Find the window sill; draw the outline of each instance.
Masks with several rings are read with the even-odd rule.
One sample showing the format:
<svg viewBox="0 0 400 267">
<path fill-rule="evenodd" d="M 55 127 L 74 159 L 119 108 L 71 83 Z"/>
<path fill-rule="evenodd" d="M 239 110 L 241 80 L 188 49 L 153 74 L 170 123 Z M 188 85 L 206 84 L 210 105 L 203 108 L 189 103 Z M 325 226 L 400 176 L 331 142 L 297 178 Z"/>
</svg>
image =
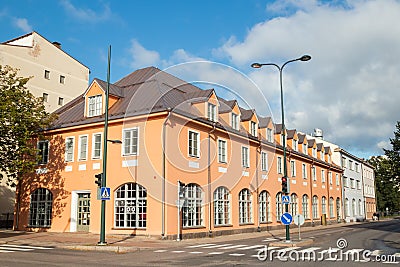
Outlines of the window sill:
<svg viewBox="0 0 400 267">
<path fill-rule="evenodd" d="M 203 226 L 183 226 L 182 230 L 183 228 L 183 230 L 192 229 L 204 229 L 207 227 Z"/>
<path fill-rule="evenodd" d="M 124 227 L 120 227 L 122 228 L 117 227 L 113 227 L 110 229 L 115 230 L 146 230 L 146 227 L 130 227 L 132 228 L 128 227 L 130 228 Z"/>
<path fill-rule="evenodd" d="M 249 223 L 239 223 L 239 226 L 254 225 L 254 223 L 252 222 Z"/>
<path fill-rule="evenodd" d="M 232 227 L 234 225 L 230 224 L 222 224 L 220 225 L 214 225 L 214 228 L 228 227 Z"/>
</svg>

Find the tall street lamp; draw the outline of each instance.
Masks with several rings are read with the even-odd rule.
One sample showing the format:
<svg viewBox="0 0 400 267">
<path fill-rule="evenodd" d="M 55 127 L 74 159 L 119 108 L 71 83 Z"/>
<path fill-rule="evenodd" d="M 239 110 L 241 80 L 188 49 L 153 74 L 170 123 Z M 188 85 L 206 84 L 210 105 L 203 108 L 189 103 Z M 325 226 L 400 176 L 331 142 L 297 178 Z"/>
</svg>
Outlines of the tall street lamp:
<svg viewBox="0 0 400 267">
<path fill-rule="evenodd" d="M 295 59 L 290 60 L 286 62 L 281 66 L 278 65 L 274 63 L 255 63 L 251 64 L 251 67 L 256 68 L 260 68 L 264 66 L 274 66 L 279 69 L 280 75 L 280 83 L 281 105 L 282 124 L 283 144 L 283 154 L 284 170 L 284 174 L 282 178 L 282 191 L 285 195 L 289 195 L 289 187 L 288 189 L 289 182 L 287 174 L 286 150 L 286 130 L 284 120 L 284 106 L 283 93 L 282 76 L 282 72 L 285 66 L 290 63 L 292 62 L 299 61 L 309 61 L 312 57 L 308 55 L 303 55 L 302 57 Z M 289 225 L 286 225 L 286 241 L 290 241 L 290 238 Z M 285 212 L 289 212 L 289 204 L 285 204 Z"/>
</svg>

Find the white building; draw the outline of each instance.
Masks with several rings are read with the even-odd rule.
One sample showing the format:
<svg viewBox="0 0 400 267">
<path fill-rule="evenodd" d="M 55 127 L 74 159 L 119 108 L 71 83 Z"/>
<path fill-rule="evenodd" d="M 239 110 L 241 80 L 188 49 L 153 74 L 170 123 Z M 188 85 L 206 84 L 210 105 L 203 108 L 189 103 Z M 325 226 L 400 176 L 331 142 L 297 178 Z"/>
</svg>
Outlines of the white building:
<svg viewBox="0 0 400 267">
<path fill-rule="evenodd" d="M 373 214 L 376 212 L 376 207 L 375 186 L 375 175 L 373 166 L 372 166 L 366 162 L 363 162 L 362 167 L 363 186 L 364 194 L 364 203 L 366 214 L 366 219 L 372 219 Z"/>
<path fill-rule="evenodd" d="M 37 97 L 43 97 L 46 108 L 50 113 L 57 109 L 84 92 L 88 86 L 89 76 L 89 69 L 81 63 L 61 49 L 61 44 L 57 42 L 51 42 L 35 32 L 32 32 L 23 36 L 1 43 L 0 44 L 0 65 L 10 65 L 11 67 L 19 69 L 18 75 L 24 77 L 32 77 L 27 84 L 28 89 Z"/>
<path fill-rule="evenodd" d="M 32 32 L 27 34 L 5 42 L 0 43 L 0 65 L 7 65 L 19 69 L 18 76 L 25 77 L 32 77 L 28 82 L 26 86 L 35 97 L 42 97 L 47 111 L 52 112 L 83 93 L 88 88 L 89 74 L 89 69 L 84 65 L 61 49 L 61 44 L 57 42 L 51 42 L 35 32 Z M 12 221 L 14 209 L 15 192 L 13 188 L 8 187 L 5 183 L 6 177 L 0 183 L 0 227 L 4 225 L 4 220 Z"/>
</svg>

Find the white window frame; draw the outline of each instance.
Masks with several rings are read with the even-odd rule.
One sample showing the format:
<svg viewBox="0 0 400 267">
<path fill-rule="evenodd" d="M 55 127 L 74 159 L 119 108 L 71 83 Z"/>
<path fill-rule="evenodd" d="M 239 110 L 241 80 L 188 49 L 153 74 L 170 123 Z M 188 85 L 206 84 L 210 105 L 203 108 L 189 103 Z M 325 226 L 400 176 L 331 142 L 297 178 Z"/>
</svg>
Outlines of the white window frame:
<svg viewBox="0 0 400 267">
<path fill-rule="evenodd" d="M 102 146 L 103 134 L 101 133 L 93 133 L 92 136 L 92 159 L 101 159 L 102 155 Z M 96 149 L 96 136 L 100 136 L 100 143 L 99 156 L 97 156 L 95 155 Z"/>
<path fill-rule="evenodd" d="M 329 184 L 332 185 L 333 183 L 332 173 L 330 170 L 328 173 Z"/>
<path fill-rule="evenodd" d="M 259 195 L 259 201 L 260 223 L 264 223 L 271 222 L 271 206 L 270 195 L 267 190 L 263 190 Z"/>
<path fill-rule="evenodd" d="M 264 171 L 268 171 L 267 165 L 268 163 L 268 156 L 266 152 L 264 151 L 262 151 L 261 154 L 261 170 Z"/>
<path fill-rule="evenodd" d="M 242 167 L 249 168 L 250 166 L 250 160 L 249 147 L 244 146 L 243 145 L 241 149 L 242 159 Z"/>
<path fill-rule="evenodd" d="M 308 154 L 308 145 L 305 143 L 304 142 L 302 146 L 303 148 L 303 154 L 309 155 Z"/>
<path fill-rule="evenodd" d="M 188 156 L 191 157 L 199 158 L 200 156 L 200 133 L 196 131 L 192 130 L 188 130 Z M 194 137 L 196 138 L 193 138 Z"/>
<path fill-rule="evenodd" d="M 134 127 L 130 128 L 124 129 L 122 131 L 122 143 L 121 150 L 122 156 L 126 156 L 139 155 L 139 142 L 140 138 L 139 134 L 139 127 Z M 126 151 L 125 147 L 126 145 L 126 133 L 129 132 L 130 132 L 131 136 L 130 137 L 129 151 Z M 134 139 L 132 132 L 133 134 L 136 130 L 136 145 L 135 142 L 135 137 Z M 136 147 L 136 151 L 133 150 L 135 150 L 134 148 Z"/>
<path fill-rule="evenodd" d="M 307 194 L 304 194 L 302 197 L 302 215 L 303 215 L 305 219 L 309 219 L 309 214 L 308 199 L 309 199 Z"/>
<path fill-rule="evenodd" d="M 283 157 L 278 156 L 277 159 L 277 172 L 278 174 L 282 174 L 283 173 L 282 158 Z"/>
<path fill-rule="evenodd" d="M 326 201 L 326 197 L 324 196 L 322 196 L 321 201 L 322 214 L 327 214 L 326 205 L 327 204 Z"/>
<path fill-rule="evenodd" d="M 325 171 L 324 169 L 321 169 L 321 182 L 324 183 L 326 182 Z"/>
<path fill-rule="evenodd" d="M 225 225 L 229 225 L 231 222 L 231 196 L 228 189 L 223 186 L 219 186 L 221 187 L 216 188 L 213 194 L 214 200 L 213 198 L 214 210 L 214 225 L 218 226 Z"/>
<path fill-rule="evenodd" d="M 89 138 L 87 134 L 83 135 L 81 135 L 79 136 L 78 145 L 78 161 L 86 161 L 88 158 L 88 146 Z M 84 138 L 86 137 L 85 154 L 83 158 L 82 156 L 82 138 Z"/>
<path fill-rule="evenodd" d="M 293 149 L 294 151 L 298 151 L 298 140 L 294 139 L 293 139 L 292 143 L 293 141 Z"/>
<path fill-rule="evenodd" d="M 317 158 L 317 150 L 314 146 L 314 148 L 312 148 L 312 156 L 315 158 Z"/>
<path fill-rule="evenodd" d="M 280 192 L 278 192 L 276 196 L 276 221 L 279 222 L 281 221 L 281 217 L 283 213 L 284 207 L 283 203 L 282 202 L 282 193 Z"/>
<path fill-rule="evenodd" d="M 239 115 L 235 113 L 232 112 L 231 115 L 231 127 L 236 130 L 239 130 Z"/>
<path fill-rule="evenodd" d="M 304 163 L 302 163 L 302 175 L 303 179 L 307 179 L 307 165 Z"/>
<path fill-rule="evenodd" d="M 207 102 L 207 117 L 210 121 L 217 122 L 217 106 L 214 104 Z"/>
<path fill-rule="evenodd" d="M 291 175 L 292 177 L 296 177 L 296 162 L 295 160 L 291 160 L 290 163 Z"/>
<path fill-rule="evenodd" d="M 65 162 L 74 162 L 74 155 L 75 137 L 71 136 L 70 137 L 66 137 L 65 142 Z M 72 153 L 69 153 L 67 145 L 68 145 L 68 140 L 72 140 Z M 72 157 L 70 160 L 68 157 L 69 154 L 73 155 L 72 156 Z"/>
<path fill-rule="evenodd" d="M 184 228 L 196 227 L 203 226 L 204 222 L 203 215 L 204 217 L 203 202 L 204 194 L 202 189 L 199 185 L 193 183 L 187 184 L 184 189 L 184 197 L 186 200 L 186 205 L 183 206 L 182 211 L 182 220 L 183 220 L 182 224 Z"/>
<path fill-rule="evenodd" d="M 318 198 L 315 194 L 312 198 L 312 213 L 313 219 L 317 219 L 319 218 L 318 207 Z"/>
<path fill-rule="evenodd" d="M 227 141 L 223 139 L 218 138 L 218 162 L 221 163 L 227 163 Z"/>
<path fill-rule="evenodd" d="M 290 203 L 290 211 L 292 216 L 296 215 L 297 213 L 298 215 L 298 198 L 297 194 L 293 193 L 291 194 Z"/>
<path fill-rule="evenodd" d="M 312 179 L 313 181 L 317 181 L 316 168 L 317 167 L 313 166 L 311 168 Z"/>
<path fill-rule="evenodd" d="M 47 140 L 39 140 L 37 143 L 38 154 L 42 157 L 41 158 L 38 162 L 38 165 L 45 165 L 48 163 L 49 159 L 49 150 L 50 152 L 49 145 L 49 141 Z M 40 144 L 44 143 L 43 148 L 44 149 L 40 149 Z"/>
<path fill-rule="evenodd" d="M 245 188 L 239 192 L 239 224 L 248 224 L 253 222 L 252 209 L 252 195 L 249 189 Z"/>
<path fill-rule="evenodd" d="M 335 178 L 336 176 L 336 186 L 339 186 L 340 184 L 339 178 L 339 174 L 336 174 Z"/>
<path fill-rule="evenodd" d="M 329 216 L 330 218 L 334 218 L 335 217 L 334 214 L 334 199 L 335 198 L 331 197 L 329 199 Z"/>
<path fill-rule="evenodd" d="M 269 128 L 267 128 L 266 131 L 267 141 L 272 143 L 273 141 L 273 130 Z"/>
<path fill-rule="evenodd" d="M 253 121 L 250 121 L 250 134 L 253 136 L 257 137 L 257 130 L 258 126 L 257 128 L 257 123 Z"/>
<path fill-rule="evenodd" d="M 102 95 L 101 94 L 99 95 L 88 96 L 88 102 L 87 104 L 88 110 L 87 116 L 90 117 L 98 116 L 102 114 Z"/>
</svg>

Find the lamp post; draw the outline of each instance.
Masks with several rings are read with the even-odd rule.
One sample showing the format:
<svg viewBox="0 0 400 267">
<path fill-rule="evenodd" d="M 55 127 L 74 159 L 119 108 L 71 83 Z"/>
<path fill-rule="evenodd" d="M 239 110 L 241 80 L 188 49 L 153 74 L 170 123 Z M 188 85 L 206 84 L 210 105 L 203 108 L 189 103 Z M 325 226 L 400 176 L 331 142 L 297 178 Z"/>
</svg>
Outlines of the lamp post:
<svg viewBox="0 0 400 267">
<path fill-rule="evenodd" d="M 113 143 L 116 141 L 114 140 L 108 140 L 108 114 L 109 98 L 110 76 L 110 67 L 111 49 L 111 45 L 109 46 L 108 57 L 107 80 L 107 84 L 105 98 L 105 122 L 104 126 L 103 157 L 103 175 L 101 181 L 101 187 L 106 187 L 107 167 L 107 142 L 109 141 Z M 98 245 L 107 245 L 107 242 L 105 240 L 105 220 L 106 204 L 106 200 L 101 200 L 101 214 L 100 235 L 100 239 L 98 243 Z"/>
<path fill-rule="evenodd" d="M 282 74 L 283 70 L 286 65 L 292 62 L 299 61 L 309 61 L 312 57 L 308 55 L 303 55 L 302 57 L 295 59 L 290 60 L 285 62 L 282 66 L 280 66 L 274 63 L 255 63 L 251 64 L 251 67 L 256 68 L 260 68 L 264 66 L 274 66 L 279 69 L 280 75 L 280 83 L 281 105 L 281 113 L 283 141 L 283 153 L 284 171 L 284 175 L 282 181 L 285 181 L 289 186 L 289 180 L 287 174 L 286 150 L 286 130 L 284 120 L 284 104 L 283 95 Z M 290 241 L 290 238 L 289 225 L 286 225 L 286 241 Z M 285 212 L 289 212 L 289 204 L 285 204 Z M 288 189 L 283 192 L 286 195 L 290 194 L 289 193 L 289 187 L 285 187 Z"/>
</svg>

